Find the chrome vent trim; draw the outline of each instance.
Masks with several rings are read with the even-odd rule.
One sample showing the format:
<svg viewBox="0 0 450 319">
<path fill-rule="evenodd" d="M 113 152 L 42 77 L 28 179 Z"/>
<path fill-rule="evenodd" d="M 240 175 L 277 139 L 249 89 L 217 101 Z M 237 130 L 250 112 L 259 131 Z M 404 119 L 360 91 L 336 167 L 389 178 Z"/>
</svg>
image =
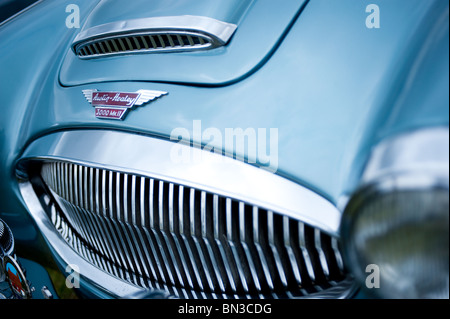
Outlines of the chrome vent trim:
<svg viewBox="0 0 450 319">
<path fill-rule="evenodd" d="M 153 178 L 60 161 L 43 163 L 41 171 L 42 179 L 50 190 L 50 200 L 45 201 L 46 209 L 53 225 L 69 245 L 86 260 L 111 275 L 140 287 L 162 290 L 181 298 L 288 298 L 325 296 L 328 289 L 341 297 L 348 294 L 350 283 L 346 277 L 337 239 L 298 220 L 247 203 L 194 188 Z"/>
<path fill-rule="evenodd" d="M 175 17 L 156 17 L 115 22 L 93 27 L 79 33 L 72 45 L 72 50 L 79 58 L 84 59 L 123 54 L 172 52 L 204 50 L 226 45 L 238 26 L 211 18 L 196 16 L 177 16 Z"/>
</svg>

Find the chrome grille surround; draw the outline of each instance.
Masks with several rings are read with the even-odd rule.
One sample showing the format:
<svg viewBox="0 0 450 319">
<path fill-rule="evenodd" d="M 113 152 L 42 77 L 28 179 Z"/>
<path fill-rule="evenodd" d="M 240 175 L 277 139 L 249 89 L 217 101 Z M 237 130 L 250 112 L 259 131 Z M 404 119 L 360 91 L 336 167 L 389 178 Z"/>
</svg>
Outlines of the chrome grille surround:
<svg viewBox="0 0 450 319">
<path fill-rule="evenodd" d="M 149 154 L 154 154 L 154 146 L 158 146 L 159 154 L 166 154 L 174 143 L 126 133 L 99 131 L 74 131 L 54 134 L 32 143 L 17 167 L 22 195 L 32 215 L 57 255 L 66 263 L 81 264 L 81 276 L 97 287 L 101 287 L 112 296 L 125 297 L 142 288 L 166 291 L 171 295 L 183 298 L 274 298 L 321 297 L 341 298 L 351 295 L 355 287 L 345 271 L 340 254 L 336 232 L 327 230 L 337 228 L 331 223 L 328 229 L 306 214 L 304 218 L 259 202 L 232 195 L 227 191 L 226 180 L 221 193 L 205 183 L 201 188 L 194 177 L 190 185 L 175 168 L 170 169 L 181 179 L 176 181 L 160 166 L 162 157 L 153 161 L 147 156 L 145 163 L 159 173 L 144 172 L 139 161 L 134 162 L 135 171 L 125 169 L 112 159 L 117 159 L 117 150 L 135 160 L 133 151 L 146 155 L 144 150 L 150 148 Z M 276 183 L 278 176 L 231 159 L 229 163 L 261 175 L 259 182 L 265 181 L 264 176 Z M 86 149 L 94 149 L 102 155 L 102 164 L 95 164 L 94 155 L 74 150 L 75 141 L 87 142 Z M 114 148 L 93 142 L 111 140 L 121 144 Z M 304 205 L 314 203 L 315 196 L 311 193 L 301 201 Z M 331 211 L 322 215 L 328 222 L 333 220 Z M 137 145 L 127 144 L 127 138 L 133 138 Z M 301 197 L 304 189 L 295 187 L 296 192 Z M 208 171 L 207 166 L 200 165 L 202 171 Z M 82 159 L 73 157 L 77 151 Z M 287 180 L 284 191 L 289 191 Z"/>
<path fill-rule="evenodd" d="M 225 45 L 229 40 L 236 29 L 235 25 L 210 18 L 195 16 L 180 16 L 176 17 L 156 17 L 115 22 L 93 27 L 83 31 L 77 36 L 72 45 L 73 52 L 81 59 L 96 58 L 106 56 L 124 54 L 193 51 L 210 49 Z"/>
</svg>

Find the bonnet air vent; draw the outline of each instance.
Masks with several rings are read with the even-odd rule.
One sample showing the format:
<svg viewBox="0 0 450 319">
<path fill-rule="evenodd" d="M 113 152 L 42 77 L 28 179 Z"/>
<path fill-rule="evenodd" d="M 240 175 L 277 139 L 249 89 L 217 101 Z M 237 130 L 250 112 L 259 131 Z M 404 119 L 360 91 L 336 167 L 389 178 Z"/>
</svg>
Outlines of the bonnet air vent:
<svg viewBox="0 0 450 319">
<path fill-rule="evenodd" d="M 236 29 L 236 25 L 223 22 L 211 18 L 195 16 L 179 16 L 177 17 L 162 17 L 138 19 L 116 22 L 93 27 L 83 31 L 77 36 L 73 43 L 72 48 L 75 54 L 82 59 L 95 58 L 112 55 L 125 54 L 191 51 L 210 49 L 225 45 L 229 40 Z"/>
</svg>

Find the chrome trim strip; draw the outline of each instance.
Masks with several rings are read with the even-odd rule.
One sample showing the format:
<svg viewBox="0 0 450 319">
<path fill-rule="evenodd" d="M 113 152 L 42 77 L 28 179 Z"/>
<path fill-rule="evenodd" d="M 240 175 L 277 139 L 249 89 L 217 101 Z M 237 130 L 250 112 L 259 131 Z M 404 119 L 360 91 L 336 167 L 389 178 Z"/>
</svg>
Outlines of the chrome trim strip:
<svg viewBox="0 0 450 319">
<path fill-rule="evenodd" d="M 388 175 L 394 174 L 398 175 L 406 173 L 428 173 L 432 175 L 447 177 L 447 183 L 448 185 L 449 167 L 449 127 L 435 127 L 431 128 L 420 129 L 389 138 L 377 145 L 373 150 L 362 177 L 362 184 L 365 184 Z"/>
<path fill-rule="evenodd" d="M 1 27 L 10 21 L 14 20 L 17 17 L 23 14 L 41 3 L 44 0 L 39 0 L 35 2 L 26 7 L 21 10 L 17 12 L 13 15 L 4 20 L 5 21 L 0 22 L 0 27 Z"/>
<path fill-rule="evenodd" d="M 183 15 L 185 16 L 176 16 L 156 17 L 136 19 L 109 23 L 97 26 L 84 30 L 77 35 L 73 43 L 75 45 L 86 40 L 95 38 L 106 37 L 112 34 L 121 34 L 135 32 L 139 32 L 151 30 L 160 31 L 160 30 L 175 31 L 183 30 L 203 33 L 217 39 L 222 45 L 228 42 L 238 26 L 233 24 L 220 21 L 212 18 L 201 16 Z"/>
<path fill-rule="evenodd" d="M 197 47 L 202 48 L 211 46 L 214 47 L 225 45 L 234 33 L 237 27 L 235 24 L 223 22 L 212 18 L 201 16 L 184 15 L 178 16 L 154 17 L 120 21 L 105 24 L 92 27 L 82 31 L 78 34 L 72 44 L 72 49 L 77 55 L 78 47 L 82 45 L 82 49 L 86 48 L 90 51 L 90 42 L 94 45 L 96 40 L 115 38 L 126 35 L 132 36 L 136 42 L 136 37 L 146 35 L 156 35 L 163 46 L 163 49 L 170 50 L 172 48 L 165 48 L 164 42 L 158 32 L 166 34 L 171 45 L 173 42 L 172 36 L 176 36 L 180 40 L 179 34 L 186 35 L 191 45 L 192 49 L 197 49 L 190 36 L 199 36 L 201 42 Z M 81 55 L 80 58 L 87 58 L 106 55 L 116 54 L 108 47 L 109 54 L 105 49 L 101 52 L 88 52 L 91 56 L 85 56 Z M 146 49 L 140 48 L 137 52 L 153 49 L 158 47 L 151 36 L 151 48 L 144 38 L 143 43 Z M 127 53 L 126 48 L 119 37 L 119 43 L 123 50 L 120 54 Z M 202 43 L 202 37 L 206 37 L 211 43 Z M 181 41 L 178 49 L 182 49 L 186 44 Z M 114 47 L 119 51 L 114 41 L 113 42 Z"/>
<path fill-rule="evenodd" d="M 19 177 L 25 171 L 28 160 L 63 161 L 155 178 L 195 188 L 241 201 L 300 220 L 333 236 L 338 236 L 341 214 L 335 206 L 321 196 L 300 185 L 267 171 L 234 159 L 187 146 L 182 144 L 136 134 L 112 131 L 96 130 L 80 130 L 54 133 L 43 137 L 30 144 L 17 165 Z M 174 145 L 177 149 L 186 148 L 194 155 L 191 163 L 176 163 L 170 160 Z M 119 178 L 117 178 L 117 187 L 121 187 Z M 149 209 L 153 209 L 152 202 Z M 182 224 L 180 230 L 183 235 Z M 83 195 L 85 202 L 87 196 Z"/>
</svg>

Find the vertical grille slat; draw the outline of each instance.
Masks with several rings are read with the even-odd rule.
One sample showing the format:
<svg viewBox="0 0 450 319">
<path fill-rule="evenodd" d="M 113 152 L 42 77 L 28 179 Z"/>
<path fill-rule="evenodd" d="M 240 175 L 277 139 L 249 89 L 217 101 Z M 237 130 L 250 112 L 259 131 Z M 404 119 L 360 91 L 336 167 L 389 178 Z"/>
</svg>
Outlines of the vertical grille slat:
<svg viewBox="0 0 450 319">
<path fill-rule="evenodd" d="M 223 271 L 226 275 L 222 277 L 227 279 L 227 284 L 232 292 L 236 292 L 236 287 L 230 262 L 226 256 L 225 250 L 221 240 L 224 236 L 222 229 L 220 226 L 222 219 L 223 212 L 220 212 L 219 196 L 214 194 L 213 201 L 213 230 L 214 236 L 213 234 L 215 246 L 217 251 L 216 256 L 221 259 L 224 265 Z"/>
<path fill-rule="evenodd" d="M 121 180 L 123 179 L 123 175 L 117 172 L 115 173 L 116 177 L 115 182 L 116 180 L 115 199 L 116 204 L 115 209 L 115 217 L 118 222 L 123 221 L 122 210 L 122 205 L 123 205 L 121 193 L 123 192 Z"/>
<path fill-rule="evenodd" d="M 176 46 L 171 35 L 169 33 L 167 36 L 169 43 L 169 44 L 171 47 L 175 47 Z"/>
<path fill-rule="evenodd" d="M 159 202 L 162 201 L 162 193 L 160 196 L 160 183 L 152 179 L 151 181 L 150 188 L 149 199 L 150 197 L 150 220 L 149 231 L 145 230 L 147 236 L 147 240 L 151 243 L 153 253 L 158 257 L 158 267 L 160 274 L 161 278 L 163 278 L 163 283 L 168 284 L 175 285 L 175 280 L 173 272 L 173 266 L 169 260 L 170 256 L 168 256 L 167 250 L 163 245 L 159 234 L 160 228 L 159 220 L 158 216 L 163 214 L 160 212 L 162 209 L 162 203 Z M 157 249 L 158 246 L 161 249 Z M 167 267 L 163 267 L 164 264 Z M 156 246 L 153 244 L 154 242 Z"/>
<path fill-rule="evenodd" d="M 124 37 L 125 41 L 128 46 L 128 50 L 130 51 L 137 50 L 137 46 L 136 49 L 133 45 L 134 41 L 134 37 Z M 131 41 L 129 40 L 133 40 L 133 42 Z"/>
<path fill-rule="evenodd" d="M 189 277 L 193 280 L 190 283 L 191 286 L 203 290 L 203 286 L 201 277 L 196 264 L 193 257 L 190 247 L 187 243 L 186 230 L 187 232 L 185 225 L 186 223 L 184 215 L 185 215 L 185 191 L 184 186 L 179 186 L 178 207 L 178 219 L 179 231 L 176 236 L 177 240 L 177 246 L 181 249 L 182 253 L 179 255 L 184 256 L 185 264 L 187 267 L 187 272 L 189 273 Z"/>
<path fill-rule="evenodd" d="M 277 269 L 280 281 L 283 287 L 287 287 L 288 284 L 286 275 L 280 256 L 279 251 L 276 246 L 276 242 L 275 223 L 275 217 L 273 211 L 267 211 L 267 219 L 268 239 L 268 243 L 271 249 L 272 255 L 275 260 L 275 266 Z"/>
<path fill-rule="evenodd" d="M 161 181 L 159 183 L 159 201 L 158 205 L 159 213 L 159 231 L 157 232 L 161 239 L 164 249 L 166 252 L 167 260 L 169 260 L 172 275 L 175 279 L 177 285 L 185 286 L 184 285 L 185 278 L 182 274 L 182 265 L 180 265 L 180 260 L 175 253 L 175 249 L 176 249 L 170 240 L 168 233 L 169 233 L 170 222 L 169 217 L 169 207 L 168 200 L 170 185 Z"/>
<path fill-rule="evenodd" d="M 254 205 L 194 188 L 158 179 L 71 163 L 56 161 L 42 164 L 41 176 L 49 192 L 46 201 L 49 217 L 57 230 L 70 246 L 89 262 L 101 269 L 130 283 L 149 288 L 162 289 L 181 298 L 279 298 L 304 296 L 327 289 L 345 278 L 345 270 L 337 239 L 300 221 Z M 166 37 L 159 40 L 176 45 L 183 45 L 190 37 Z M 143 37 L 130 42 L 136 47 L 148 45 L 152 41 Z"/>
<path fill-rule="evenodd" d="M 97 42 L 98 47 L 99 45 L 100 50 L 100 54 L 106 54 L 108 52 L 105 48 L 104 46 L 104 42 L 102 41 L 98 41 L 100 42 Z"/>
<path fill-rule="evenodd" d="M 84 49 L 87 54 L 87 55 L 91 56 L 96 54 L 92 51 L 92 50 L 90 45 L 86 45 L 84 48 Z"/>
<path fill-rule="evenodd" d="M 339 269 L 342 274 L 344 271 L 344 265 L 341 253 L 340 254 L 339 245 L 337 239 L 333 237 L 332 239 L 331 237 L 331 243 L 334 255 L 335 255 L 336 261 Z"/>
<path fill-rule="evenodd" d="M 190 46 L 195 46 L 195 44 L 192 36 L 188 35 L 187 38 L 188 42 Z"/>
<path fill-rule="evenodd" d="M 130 213 L 129 208 L 130 201 L 129 194 L 129 175 L 127 174 L 123 174 L 123 179 L 122 196 L 123 196 L 120 200 L 123 205 L 123 221 L 124 225 L 129 224 L 129 217 Z"/>
<path fill-rule="evenodd" d="M 160 34 L 156 35 L 155 42 L 157 38 L 158 42 L 159 40 L 159 44 L 158 47 L 165 48 L 166 48 L 166 44 L 163 38 L 163 35 L 158 35 Z"/>
<path fill-rule="evenodd" d="M 77 177 L 78 177 L 78 170 L 79 166 L 77 165 L 73 165 L 73 180 L 74 198 L 74 203 L 76 206 L 80 206 L 79 195 L 79 188 L 78 184 L 79 180 Z"/>
<path fill-rule="evenodd" d="M 302 286 L 302 279 L 300 273 L 300 267 L 297 262 L 296 255 L 295 257 L 294 249 L 291 244 L 292 235 L 291 234 L 290 219 L 286 216 L 284 216 L 283 219 L 283 242 L 285 249 L 286 249 L 291 268 L 297 284 Z"/>
<path fill-rule="evenodd" d="M 199 202 L 198 196 L 196 196 L 197 191 L 192 188 L 189 191 L 189 211 L 188 211 L 190 218 L 190 235 L 188 240 L 191 245 L 191 248 L 195 255 L 197 260 L 197 264 L 204 266 L 202 268 L 198 267 L 199 272 L 203 282 L 206 283 L 205 288 L 210 291 L 214 291 L 214 280 L 212 276 L 211 267 L 210 263 L 208 261 L 204 251 L 201 246 L 199 238 L 201 231 L 200 211 L 196 208 L 198 200 Z"/>
<path fill-rule="evenodd" d="M 238 230 L 234 225 L 237 221 L 234 216 L 232 207 L 233 203 L 232 199 L 227 198 L 225 211 L 226 217 L 226 231 L 228 243 L 228 246 L 231 251 L 231 255 L 233 256 L 233 260 L 232 264 L 234 265 L 236 274 L 235 279 L 238 282 L 240 282 L 241 288 L 245 293 L 249 293 L 249 287 L 246 274 L 249 274 L 244 270 L 245 265 L 241 262 L 240 253 L 239 255 L 237 244 L 239 241 L 238 234 Z"/>
<path fill-rule="evenodd" d="M 101 216 L 95 216 L 94 219 L 97 224 L 97 235 L 102 237 L 101 238 L 101 244 L 106 256 L 108 257 L 108 260 L 115 260 L 116 256 L 115 257 L 112 251 L 113 246 L 109 239 L 109 235 L 107 229 L 105 232 L 105 226 L 103 220 Z"/>
<path fill-rule="evenodd" d="M 130 270 L 134 272 L 135 272 L 135 270 L 131 261 L 130 257 L 131 253 L 130 253 L 123 237 L 123 229 L 120 224 L 121 222 L 119 221 L 111 220 L 111 222 L 113 229 L 114 233 L 117 237 L 117 242 L 119 246 L 119 248 L 124 259 L 124 267 L 126 270 Z"/>
<path fill-rule="evenodd" d="M 261 241 L 261 235 L 260 230 L 261 232 L 259 221 L 259 210 L 257 206 L 253 206 L 252 211 L 253 235 L 253 242 L 255 246 L 258 258 L 263 270 L 264 278 L 270 290 L 273 290 L 274 288 L 273 280 L 271 275 L 270 270 L 266 256 L 264 253 Z"/>
<path fill-rule="evenodd" d="M 168 203 L 168 219 L 169 239 L 170 245 L 174 260 L 176 260 L 178 272 L 182 286 L 186 286 L 191 289 L 194 289 L 193 283 L 189 274 L 187 262 L 181 246 L 177 236 L 178 226 L 179 221 L 178 220 L 177 207 L 178 199 L 177 194 L 178 196 L 177 187 L 172 183 L 169 184 Z"/>
<path fill-rule="evenodd" d="M 316 229 L 314 231 L 314 236 L 315 246 L 319 256 L 320 263 L 322 267 L 325 276 L 329 277 L 329 268 L 328 264 L 324 251 L 322 247 L 321 233 L 320 230 Z"/>
<path fill-rule="evenodd" d="M 117 38 L 116 40 L 119 44 L 119 48 L 123 51 L 128 51 L 128 50 L 125 46 L 124 42 L 122 38 Z"/>
<path fill-rule="evenodd" d="M 214 286 L 213 291 L 221 293 L 225 291 L 225 287 L 220 270 L 222 266 L 218 257 L 214 250 L 213 246 L 210 240 L 210 236 L 212 227 L 212 220 L 208 218 L 207 211 L 208 213 L 207 193 L 203 191 L 200 194 L 200 224 L 201 232 L 200 243 L 203 253 L 207 260 L 208 267 L 210 267 L 210 272 L 213 279 Z"/>
<path fill-rule="evenodd" d="M 316 280 L 315 279 L 315 275 L 314 268 L 312 264 L 311 259 L 306 246 L 306 242 L 305 227 L 304 223 L 299 223 L 298 227 L 299 237 L 299 244 L 302 254 L 303 259 L 304 259 L 308 274 L 312 281 Z"/>
<path fill-rule="evenodd" d="M 137 50 L 141 50 L 141 46 L 138 39 L 136 38 L 138 37 L 132 37 L 133 40 Z"/>
<path fill-rule="evenodd" d="M 183 47 L 185 44 L 185 42 L 183 40 L 181 35 L 177 34 L 176 36 L 179 44 L 179 46 Z"/>
<path fill-rule="evenodd" d="M 102 214 L 101 213 L 101 194 L 102 190 L 100 188 L 100 175 L 102 171 L 98 169 L 95 169 L 93 170 L 95 183 L 94 188 L 93 195 L 95 198 L 95 208 L 94 213 L 98 215 Z M 72 179 L 68 180 L 71 181 Z M 73 204 L 73 201 L 69 201 L 72 202 Z"/>
<path fill-rule="evenodd" d="M 261 290 L 261 285 L 259 275 L 259 269 L 257 269 L 256 263 L 252 255 L 250 246 L 249 237 L 251 238 L 251 234 L 249 234 L 251 225 L 247 225 L 252 222 L 248 219 L 249 213 L 246 209 L 246 206 L 244 202 L 239 202 L 239 240 L 248 265 L 252 281 L 255 291 L 255 293 Z"/>
<path fill-rule="evenodd" d="M 118 264 L 120 268 L 124 266 L 123 257 L 119 257 L 119 253 L 118 251 L 117 244 L 113 239 L 111 230 L 112 230 L 111 226 L 109 222 L 106 218 L 101 218 L 101 225 L 103 229 L 103 233 L 106 238 L 106 240 L 108 244 L 110 260 Z"/>
<path fill-rule="evenodd" d="M 90 46 L 91 51 L 96 55 L 100 53 L 97 47 L 95 42 L 93 42 Z"/>
<path fill-rule="evenodd" d="M 140 38 L 142 41 L 144 45 L 145 49 L 149 50 L 147 49 L 149 49 L 149 45 L 145 37 L 144 36 L 140 36 Z"/>
<path fill-rule="evenodd" d="M 104 53 L 112 53 L 113 51 L 112 47 L 111 47 L 109 42 L 107 41 L 103 41 L 103 43 L 106 47 L 107 48 L 107 52 Z"/>
<path fill-rule="evenodd" d="M 153 49 L 158 49 L 158 47 L 162 47 L 162 46 L 159 41 L 159 39 L 156 39 L 152 36 L 148 36 L 148 38 L 151 44 Z M 158 41 L 158 44 L 155 42 Z"/>
<path fill-rule="evenodd" d="M 102 255 L 104 255 L 108 256 L 106 245 L 105 246 L 104 239 L 105 239 L 101 232 L 99 228 L 99 222 L 97 217 L 95 214 L 86 211 L 85 215 L 87 216 L 89 221 L 91 225 L 91 229 L 92 233 L 91 238 L 92 236 L 97 244 L 98 250 Z"/>
<path fill-rule="evenodd" d="M 85 209 L 89 212 L 95 212 L 96 208 L 95 205 L 95 201 L 94 197 L 96 193 L 95 193 L 94 174 L 94 168 L 90 167 L 89 169 L 88 167 L 88 174 L 89 178 L 88 182 L 89 188 L 88 194 L 89 198 L 89 206 Z"/>
<path fill-rule="evenodd" d="M 112 40 L 109 40 L 112 46 L 114 52 L 120 52 L 120 50 L 117 43 L 115 39 L 110 39 Z"/>
</svg>

